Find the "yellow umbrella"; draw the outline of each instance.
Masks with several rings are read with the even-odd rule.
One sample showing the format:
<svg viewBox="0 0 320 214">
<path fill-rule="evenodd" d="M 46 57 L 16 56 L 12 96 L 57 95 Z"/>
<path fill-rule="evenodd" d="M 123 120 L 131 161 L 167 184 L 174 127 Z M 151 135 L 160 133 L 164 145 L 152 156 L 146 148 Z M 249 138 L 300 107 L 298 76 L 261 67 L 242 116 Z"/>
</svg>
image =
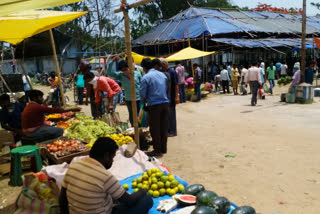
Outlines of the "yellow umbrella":
<svg viewBox="0 0 320 214">
<path fill-rule="evenodd" d="M 86 14 L 88 12 L 74 12 L 52 11 L 30 11 L 26 12 L 13 14 L 5 17 L 0 17 L 0 29 L 2 29 L 0 32 L 0 41 L 8 42 L 15 45 L 23 41 L 24 39 L 40 33 L 56 27 L 79 17 Z"/>
<path fill-rule="evenodd" d="M 145 58 L 155 59 L 156 57 L 145 56 L 132 52 L 132 56 L 134 60 L 134 63 L 139 64 L 141 64 L 142 60 Z"/>
<path fill-rule="evenodd" d="M 215 53 L 215 51 L 209 52 L 202 51 L 189 47 L 187 47 L 172 55 L 166 58 L 169 61 L 176 61 L 192 59 L 201 57 L 209 55 Z"/>
<path fill-rule="evenodd" d="M 0 16 L 6 16 L 10 14 L 17 13 L 30 10 L 43 9 L 50 8 L 63 5 L 69 4 L 81 1 L 83 0 L 0 0 Z"/>
</svg>

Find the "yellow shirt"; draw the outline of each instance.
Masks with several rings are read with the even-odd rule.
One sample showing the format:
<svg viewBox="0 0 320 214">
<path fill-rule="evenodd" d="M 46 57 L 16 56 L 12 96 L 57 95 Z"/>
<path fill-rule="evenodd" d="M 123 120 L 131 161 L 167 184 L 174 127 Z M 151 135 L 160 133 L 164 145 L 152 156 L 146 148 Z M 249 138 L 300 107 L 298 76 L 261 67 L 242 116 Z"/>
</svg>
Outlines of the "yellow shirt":
<svg viewBox="0 0 320 214">
<path fill-rule="evenodd" d="M 238 78 L 240 75 L 237 69 L 232 68 L 231 71 L 231 75 L 232 75 L 231 79 L 232 81 L 237 80 L 238 80 Z"/>
</svg>

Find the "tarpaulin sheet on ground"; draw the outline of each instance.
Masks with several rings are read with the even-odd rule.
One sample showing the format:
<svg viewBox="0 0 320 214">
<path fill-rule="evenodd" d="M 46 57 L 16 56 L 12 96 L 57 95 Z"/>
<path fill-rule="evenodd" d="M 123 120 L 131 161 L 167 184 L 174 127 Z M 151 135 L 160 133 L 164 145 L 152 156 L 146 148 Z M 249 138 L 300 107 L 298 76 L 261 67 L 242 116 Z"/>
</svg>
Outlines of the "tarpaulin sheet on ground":
<svg viewBox="0 0 320 214">
<path fill-rule="evenodd" d="M 162 196 L 158 197 L 160 198 L 153 198 L 153 206 L 149 211 L 148 213 L 151 214 L 158 214 L 162 212 L 156 210 L 159 205 L 160 201 L 170 199 L 172 198 L 172 196 L 166 195 Z M 137 179 L 137 178 L 142 176 L 142 172 L 138 174 L 134 175 L 125 179 L 120 181 L 120 183 L 121 185 L 128 184 L 129 186 L 128 192 L 131 194 L 133 193 L 133 189 L 131 186 L 133 179 Z M 189 184 L 178 176 L 175 176 L 176 180 L 178 180 L 179 184 L 184 184 L 182 185 L 186 186 Z M 237 206 L 235 205 L 233 203 L 228 214 L 230 214 L 234 208 L 235 209 Z M 171 212 L 175 212 L 184 207 L 179 207 L 174 210 Z M 167 174 L 166 172 L 165 174 Z"/>
<path fill-rule="evenodd" d="M 48 30 L 58 26 L 75 19 L 81 16 L 86 14 L 88 12 L 74 12 L 52 11 L 29 11 L 25 12 L 13 14 L 4 17 L 0 17 L 0 29 L 2 29 L 0 32 L 0 41 L 8 42 L 15 45 L 19 43 L 24 40 L 24 39 Z"/>
<path fill-rule="evenodd" d="M 169 61 L 174 61 L 185 60 L 197 58 L 209 55 L 215 53 L 215 51 L 209 52 L 202 51 L 195 49 L 191 47 L 186 47 L 188 48 L 185 48 L 176 53 L 175 53 L 170 56 L 166 58 Z"/>
<path fill-rule="evenodd" d="M 13 13 L 17 13 L 29 10 L 44 9 L 73 3 L 78 2 L 84 0 L 1 0 L 0 3 L 0 16 L 6 16 Z"/>
</svg>

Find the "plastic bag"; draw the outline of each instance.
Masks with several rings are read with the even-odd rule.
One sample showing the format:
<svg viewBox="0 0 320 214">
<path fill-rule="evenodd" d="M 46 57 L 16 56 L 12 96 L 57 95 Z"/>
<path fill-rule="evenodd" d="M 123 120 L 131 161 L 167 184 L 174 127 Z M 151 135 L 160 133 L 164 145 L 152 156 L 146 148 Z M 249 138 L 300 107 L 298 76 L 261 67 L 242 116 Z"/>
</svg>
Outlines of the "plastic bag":
<svg viewBox="0 0 320 214">
<path fill-rule="evenodd" d="M 138 123 L 140 127 L 148 127 L 147 118 L 147 113 L 144 109 L 144 105 L 146 104 L 142 103 L 140 109 L 138 117 Z"/>
<path fill-rule="evenodd" d="M 266 83 L 264 83 L 263 86 L 264 92 L 267 93 L 269 92 L 269 89 Z"/>
<path fill-rule="evenodd" d="M 22 191 L 18 197 L 16 204 L 17 210 L 13 213 L 25 214 L 29 213 L 46 214 L 55 214 L 59 212 L 59 206 L 58 202 L 59 194 L 59 190 L 55 182 L 51 180 L 40 181 L 36 176 L 32 174 L 33 175 L 28 175 L 24 177 L 24 182 L 23 187 L 24 187 Z"/>
</svg>

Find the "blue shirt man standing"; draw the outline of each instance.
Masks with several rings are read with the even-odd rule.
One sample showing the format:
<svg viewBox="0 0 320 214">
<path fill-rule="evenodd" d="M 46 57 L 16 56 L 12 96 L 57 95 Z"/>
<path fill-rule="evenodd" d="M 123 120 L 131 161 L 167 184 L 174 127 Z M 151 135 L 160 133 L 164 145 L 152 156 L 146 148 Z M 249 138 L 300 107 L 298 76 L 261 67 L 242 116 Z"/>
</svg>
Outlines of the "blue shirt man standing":
<svg viewBox="0 0 320 214">
<path fill-rule="evenodd" d="M 143 67 L 147 74 L 144 75 L 141 81 L 140 88 L 140 97 L 141 101 L 147 103 L 148 121 L 153 144 L 154 151 L 147 154 L 150 156 L 156 156 L 158 157 L 167 152 L 168 123 L 169 107 L 169 100 L 167 95 L 168 85 L 168 79 L 165 74 L 159 71 L 162 66 L 160 60 L 156 59 L 152 61 L 148 57 L 142 61 L 141 66 Z"/>
</svg>

